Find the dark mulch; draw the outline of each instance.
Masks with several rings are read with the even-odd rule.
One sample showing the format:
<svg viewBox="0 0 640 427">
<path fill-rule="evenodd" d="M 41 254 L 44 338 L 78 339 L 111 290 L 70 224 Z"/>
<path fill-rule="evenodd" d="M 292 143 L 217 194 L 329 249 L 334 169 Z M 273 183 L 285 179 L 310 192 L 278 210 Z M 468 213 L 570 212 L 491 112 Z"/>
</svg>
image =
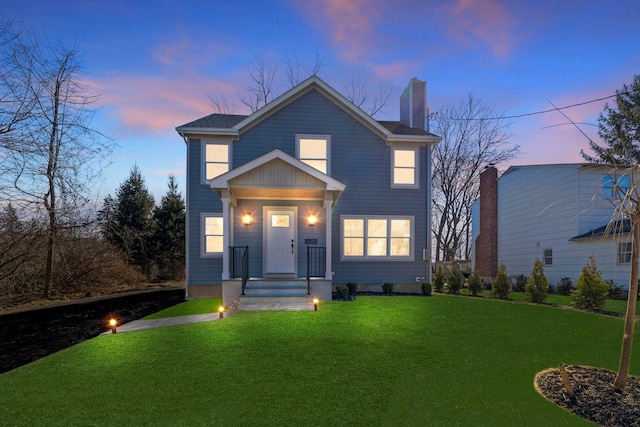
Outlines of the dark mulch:
<svg viewBox="0 0 640 427">
<path fill-rule="evenodd" d="M 624 390 L 615 389 L 612 385 L 616 377 L 616 373 L 602 369 L 572 365 L 565 367 L 575 396 L 571 398 L 564 387 L 559 369 L 549 369 L 537 374 L 534 383 L 536 389 L 543 397 L 577 415 L 603 426 L 640 426 L 640 377 L 630 377 Z"/>
<path fill-rule="evenodd" d="M 11 370 L 96 336 L 109 329 L 106 322 L 112 316 L 122 323 L 133 321 L 184 301 L 184 289 L 164 288 L 158 290 L 144 291 L 80 301 L 42 308 L 0 315 L 0 373 Z"/>
</svg>

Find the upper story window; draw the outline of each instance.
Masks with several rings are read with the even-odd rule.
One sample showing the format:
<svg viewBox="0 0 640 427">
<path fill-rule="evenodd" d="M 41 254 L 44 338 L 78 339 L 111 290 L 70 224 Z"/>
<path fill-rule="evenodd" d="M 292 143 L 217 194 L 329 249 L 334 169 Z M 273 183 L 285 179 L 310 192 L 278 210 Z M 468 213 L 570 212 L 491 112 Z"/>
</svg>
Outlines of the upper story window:
<svg viewBox="0 0 640 427">
<path fill-rule="evenodd" d="M 419 188 L 419 148 L 392 148 L 392 188 Z"/>
<path fill-rule="evenodd" d="M 614 176 L 604 175 L 603 178 L 603 197 L 610 199 L 617 198 L 625 196 L 630 187 L 629 180 L 629 176 L 625 175 L 621 176 Z"/>
<path fill-rule="evenodd" d="M 212 179 L 229 171 L 230 169 L 230 144 L 226 142 L 221 143 L 205 142 L 203 144 L 203 180 L 207 181 Z"/>
<path fill-rule="evenodd" d="M 329 135 L 296 135 L 296 156 L 299 160 L 320 171 L 326 174 L 330 174 L 330 145 L 331 139 Z"/>
</svg>

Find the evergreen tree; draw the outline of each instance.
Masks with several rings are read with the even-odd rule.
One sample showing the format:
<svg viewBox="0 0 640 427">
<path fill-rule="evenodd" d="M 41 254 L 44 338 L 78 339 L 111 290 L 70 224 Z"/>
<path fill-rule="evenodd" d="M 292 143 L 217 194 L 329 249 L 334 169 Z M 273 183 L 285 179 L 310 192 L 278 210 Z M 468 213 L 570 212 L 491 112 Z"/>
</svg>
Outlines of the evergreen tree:
<svg viewBox="0 0 640 427">
<path fill-rule="evenodd" d="M 159 272 L 162 278 L 180 279 L 184 276 L 185 260 L 185 203 L 180 192 L 178 190 L 178 186 L 174 176 L 172 174 L 169 178 L 167 194 L 162 198 L 161 206 L 155 208 L 153 214 L 153 218 L 155 225 L 154 243 L 155 253 L 155 259 L 159 269 Z"/>
<path fill-rule="evenodd" d="M 637 172 L 640 162 L 640 75 L 635 75 L 631 85 L 624 84 L 621 90 L 616 91 L 616 108 L 612 108 L 607 104 L 604 111 L 599 118 L 599 135 L 607 146 L 602 147 L 590 140 L 590 147 L 596 155 L 590 156 L 581 151 L 581 155 L 589 162 L 612 164 L 614 168 L 614 183 L 618 183 L 618 176 L 629 176 L 630 188 L 625 189 L 615 184 L 615 195 L 618 199 L 613 219 L 620 217 L 628 218 L 631 224 L 632 234 L 631 273 L 629 282 L 624 334 L 619 367 L 617 376 L 614 382 L 614 386 L 621 389 L 625 388 L 629 372 L 638 292 L 640 249 L 640 178 Z"/>
<path fill-rule="evenodd" d="M 134 166 L 128 179 L 123 182 L 118 189 L 114 198 L 109 195 L 105 198 L 103 208 L 101 212 L 102 222 L 102 236 L 121 250 L 128 262 L 141 268 L 142 272 L 149 276 L 153 265 L 153 255 L 151 249 L 151 239 L 153 235 L 154 227 L 152 216 L 152 210 L 155 204 L 152 196 L 146 187 L 138 167 Z"/>
<path fill-rule="evenodd" d="M 498 269 L 496 277 L 492 283 L 492 291 L 491 293 L 493 298 L 504 299 L 508 299 L 511 287 L 509 279 L 507 275 L 506 269 L 506 265 L 502 262 L 498 264 Z"/>
<path fill-rule="evenodd" d="M 572 302 L 575 307 L 583 309 L 601 309 L 604 305 L 609 289 L 606 281 L 602 278 L 601 273 L 597 268 L 595 262 L 595 258 L 591 255 L 589 263 L 583 267 L 581 275 L 576 282 L 576 288 L 571 297 Z"/>
<path fill-rule="evenodd" d="M 544 274 L 543 264 L 539 259 L 535 259 L 534 266 L 530 276 L 527 280 L 525 287 L 525 301 L 533 303 L 543 303 L 547 296 L 549 291 L 549 284 L 548 280 Z"/>
</svg>

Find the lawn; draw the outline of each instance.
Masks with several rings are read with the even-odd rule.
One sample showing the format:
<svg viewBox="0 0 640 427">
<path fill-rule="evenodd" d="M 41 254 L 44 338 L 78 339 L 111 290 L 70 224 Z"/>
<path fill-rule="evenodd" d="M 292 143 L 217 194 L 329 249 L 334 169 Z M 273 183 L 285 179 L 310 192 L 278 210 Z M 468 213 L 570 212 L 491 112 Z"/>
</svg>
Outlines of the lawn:
<svg viewBox="0 0 640 427">
<path fill-rule="evenodd" d="M 101 336 L 0 376 L 0 425 L 267 425 L 290 426 L 313 425 L 423 426 L 444 425 L 503 426 L 524 425 L 566 426 L 590 424 L 544 400 L 533 389 L 533 378 L 537 371 L 563 363 L 590 365 L 614 370 L 617 366 L 623 327 L 622 319 L 551 307 L 475 298 L 440 295 L 432 297 L 360 297 L 354 302 L 323 302 L 317 312 L 241 312 L 225 320 Z M 640 375 L 640 337 L 636 335 L 631 374 Z"/>
</svg>

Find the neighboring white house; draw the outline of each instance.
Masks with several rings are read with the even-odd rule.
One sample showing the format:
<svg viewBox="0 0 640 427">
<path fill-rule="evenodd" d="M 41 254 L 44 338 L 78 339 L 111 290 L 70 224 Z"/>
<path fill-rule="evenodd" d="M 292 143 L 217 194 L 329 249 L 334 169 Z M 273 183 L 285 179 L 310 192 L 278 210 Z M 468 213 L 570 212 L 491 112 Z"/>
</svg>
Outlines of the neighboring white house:
<svg viewBox="0 0 640 427">
<path fill-rule="evenodd" d="M 596 264 L 606 280 L 612 279 L 620 286 L 627 289 L 630 273 L 631 238 L 627 221 L 613 221 L 615 199 L 612 195 L 614 180 L 611 166 L 583 164 L 555 164 L 551 165 L 512 166 L 498 178 L 495 187 L 497 203 L 497 256 L 493 258 L 505 263 L 508 276 L 530 275 L 535 259 L 540 259 L 543 263 L 546 276 L 553 287 L 564 277 L 569 277 L 574 284 L 591 255 L 595 256 Z M 472 261 L 474 269 L 482 269 L 487 249 L 476 241 L 482 230 L 490 230 L 490 225 L 480 217 L 480 206 L 483 202 L 482 194 L 472 209 L 473 242 Z M 617 179 L 620 187 L 629 187 L 627 176 Z"/>
</svg>

